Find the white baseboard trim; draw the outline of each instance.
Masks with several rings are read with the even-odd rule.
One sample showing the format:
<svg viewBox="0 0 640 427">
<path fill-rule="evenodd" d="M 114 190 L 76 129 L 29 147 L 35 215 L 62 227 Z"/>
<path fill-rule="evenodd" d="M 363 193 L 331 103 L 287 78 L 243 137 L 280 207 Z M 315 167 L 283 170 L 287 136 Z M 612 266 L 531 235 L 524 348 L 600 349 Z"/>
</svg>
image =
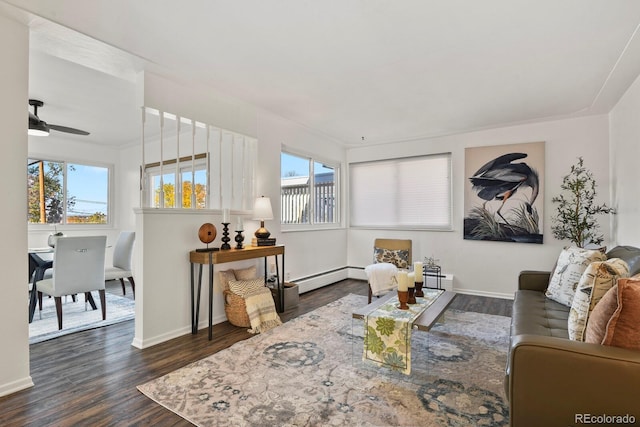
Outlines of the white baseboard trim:
<svg viewBox="0 0 640 427">
<path fill-rule="evenodd" d="M 442 283 L 443 289 L 456 292 L 456 293 L 496 298 L 514 300 L 514 295 L 507 293 L 489 292 L 481 290 L 458 288 L 454 287 L 454 278 L 453 274 L 443 274 Z M 348 270 L 348 278 L 367 281 L 367 277 L 363 268 L 349 267 Z M 428 285 L 431 286 L 433 282 L 429 279 Z"/>
<path fill-rule="evenodd" d="M 0 386 L 0 397 L 4 396 L 26 389 L 34 386 L 34 384 L 31 376 L 8 383 Z"/>
<path fill-rule="evenodd" d="M 313 277 L 303 278 L 290 281 L 297 284 L 299 289 L 299 293 L 303 293 L 329 285 L 339 281 L 349 278 L 347 266 L 338 269 L 312 276 Z"/>
<path fill-rule="evenodd" d="M 143 349 L 153 346 L 172 339 L 186 335 L 191 334 L 191 326 L 189 325 L 164 334 L 142 340 L 135 336 L 131 345 L 136 348 Z M 206 315 L 204 320 L 199 320 L 198 328 L 199 334 L 208 334 L 208 318 Z M 224 313 L 220 314 L 214 315 L 212 322 L 213 325 L 227 321 L 226 315 Z"/>
</svg>

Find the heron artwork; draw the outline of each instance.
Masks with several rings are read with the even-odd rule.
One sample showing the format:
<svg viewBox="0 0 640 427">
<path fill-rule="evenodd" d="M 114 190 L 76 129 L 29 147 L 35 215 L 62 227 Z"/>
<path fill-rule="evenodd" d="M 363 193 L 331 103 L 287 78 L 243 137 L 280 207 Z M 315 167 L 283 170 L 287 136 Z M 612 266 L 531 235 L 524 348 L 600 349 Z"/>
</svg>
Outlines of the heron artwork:
<svg viewBox="0 0 640 427">
<path fill-rule="evenodd" d="M 525 163 L 512 163 L 516 160 L 526 158 L 528 154 L 522 153 L 509 153 L 498 157 L 488 162 L 475 172 L 473 176 L 469 178 L 478 196 L 484 200 L 483 206 L 486 210 L 486 204 L 491 201 L 495 200 L 500 201 L 500 206 L 495 213 L 507 224 L 510 224 L 501 213 L 501 210 L 508 199 L 515 195 L 518 191 L 525 187 L 529 187 L 531 190 L 530 200 L 524 203 L 528 213 L 532 214 L 532 206 L 538 196 L 539 190 L 539 180 L 537 172 Z"/>
</svg>

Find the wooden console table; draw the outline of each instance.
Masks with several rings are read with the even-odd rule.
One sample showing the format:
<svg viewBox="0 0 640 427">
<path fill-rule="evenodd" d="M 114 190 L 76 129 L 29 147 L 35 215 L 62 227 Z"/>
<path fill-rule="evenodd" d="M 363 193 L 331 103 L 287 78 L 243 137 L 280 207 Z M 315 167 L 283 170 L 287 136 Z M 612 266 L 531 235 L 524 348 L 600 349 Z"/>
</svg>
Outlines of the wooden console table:
<svg viewBox="0 0 640 427">
<path fill-rule="evenodd" d="M 280 271 L 284 272 L 284 245 L 276 245 L 274 246 L 248 246 L 242 249 L 217 250 L 217 251 L 206 252 L 190 251 L 190 257 L 191 269 L 190 273 L 191 283 L 191 303 L 192 325 L 192 334 L 197 334 L 198 326 L 203 265 L 209 265 L 209 308 L 208 331 L 208 339 L 212 340 L 213 302 L 214 265 L 219 264 L 250 259 L 260 258 L 264 258 L 265 284 L 267 279 L 267 256 L 275 256 L 277 296 L 277 308 L 278 312 L 284 312 L 284 280 L 281 280 Z M 195 280 L 195 268 L 198 267 L 197 291 Z M 281 255 L 281 268 L 278 263 L 278 255 Z"/>
</svg>

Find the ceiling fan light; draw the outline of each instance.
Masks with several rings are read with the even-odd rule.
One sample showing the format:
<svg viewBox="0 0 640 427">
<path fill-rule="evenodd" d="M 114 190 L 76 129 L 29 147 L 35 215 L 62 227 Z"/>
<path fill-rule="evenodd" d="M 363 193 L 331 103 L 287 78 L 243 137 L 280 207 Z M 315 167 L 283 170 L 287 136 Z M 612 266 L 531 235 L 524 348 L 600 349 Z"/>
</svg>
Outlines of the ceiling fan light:
<svg viewBox="0 0 640 427">
<path fill-rule="evenodd" d="M 29 127 L 28 131 L 28 135 L 37 136 L 48 136 L 49 132 L 47 128 L 40 123 L 34 125 Z"/>
</svg>

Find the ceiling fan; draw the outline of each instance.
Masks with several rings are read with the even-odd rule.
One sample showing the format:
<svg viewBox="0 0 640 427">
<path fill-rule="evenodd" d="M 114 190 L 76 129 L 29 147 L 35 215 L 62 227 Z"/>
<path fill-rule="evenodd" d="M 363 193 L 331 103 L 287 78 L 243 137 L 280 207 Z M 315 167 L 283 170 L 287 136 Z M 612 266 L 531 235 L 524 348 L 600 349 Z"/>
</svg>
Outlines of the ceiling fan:
<svg viewBox="0 0 640 427">
<path fill-rule="evenodd" d="M 44 136 L 48 136 L 51 129 L 52 130 L 79 135 L 89 135 L 90 133 L 86 131 L 69 127 L 52 124 L 49 124 L 38 117 L 38 108 L 44 105 L 42 101 L 33 99 L 29 99 L 29 103 L 34 109 L 33 113 L 29 112 L 29 124 L 28 131 L 29 135 Z"/>
</svg>

